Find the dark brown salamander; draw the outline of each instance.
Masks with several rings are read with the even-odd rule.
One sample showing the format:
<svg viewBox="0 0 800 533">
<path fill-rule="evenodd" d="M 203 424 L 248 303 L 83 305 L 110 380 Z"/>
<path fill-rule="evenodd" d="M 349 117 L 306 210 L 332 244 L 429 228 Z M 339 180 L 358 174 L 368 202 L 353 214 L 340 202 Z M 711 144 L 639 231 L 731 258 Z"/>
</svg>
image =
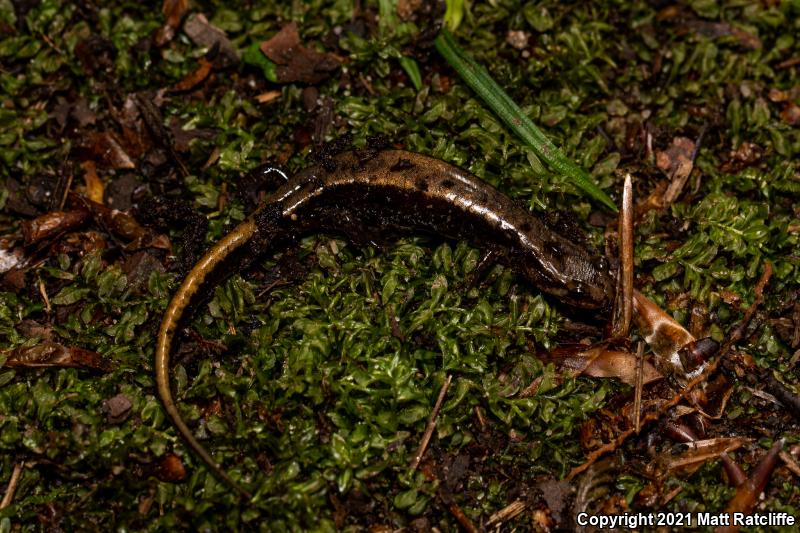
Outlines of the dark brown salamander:
<svg viewBox="0 0 800 533">
<path fill-rule="evenodd" d="M 159 394 L 167 412 L 189 446 L 215 474 L 245 496 L 250 496 L 212 458 L 184 422 L 172 397 L 169 375 L 169 358 L 173 336 L 185 309 L 212 272 L 236 252 L 263 253 L 276 243 L 313 231 L 332 231 L 346 234 L 358 242 L 364 242 L 364 233 L 391 231 L 428 232 L 455 239 L 467 240 L 478 246 L 490 245 L 504 250 L 505 259 L 518 274 L 540 289 L 571 306 L 590 309 L 602 309 L 610 306 L 615 286 L 604 260 L 549 229 L 535 216 L 495 189 L 469 173 L 439 160 L 420 154 L 396 150 L 376 152 L 358 151 L 339 154 L 326 164 L 304 170 L 288 181 L 262 206 L 208 251 L 189 273 L 168 306 L 160 327 L 156 351 L 156 378 Z"/>
</svg>

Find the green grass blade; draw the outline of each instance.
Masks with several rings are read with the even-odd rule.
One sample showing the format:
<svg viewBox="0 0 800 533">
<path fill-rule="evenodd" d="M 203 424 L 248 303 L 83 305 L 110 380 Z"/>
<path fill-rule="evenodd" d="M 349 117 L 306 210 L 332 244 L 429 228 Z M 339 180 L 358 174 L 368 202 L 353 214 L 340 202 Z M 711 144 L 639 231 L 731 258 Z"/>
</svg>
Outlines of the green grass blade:
<svg viewBox="0 0 800 533">
<path fill-rule="evenodd" d="M 435 46 L 439 52 L 462 78 L 501 119 L 512 130 L 532 149 L 540 159 L 552 169 L 570 178 L 575 185 L 597 201 L 616 212 L 617 208 L 607 194 L 597 186 L 588 173 L 567 156 L 531 121 L 508 95 L 491 77 L 486 69 L 479 64 L 457 45 L 449 31 L 443 28 L 435 40 Z"/>
</svg>

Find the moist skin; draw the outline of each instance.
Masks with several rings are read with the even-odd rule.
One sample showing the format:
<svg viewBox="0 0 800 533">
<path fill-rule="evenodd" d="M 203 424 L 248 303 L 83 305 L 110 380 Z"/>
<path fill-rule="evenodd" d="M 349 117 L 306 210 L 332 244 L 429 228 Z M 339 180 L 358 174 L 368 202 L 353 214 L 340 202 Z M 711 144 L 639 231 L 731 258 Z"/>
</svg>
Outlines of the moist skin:
<svg viewBox="0 0 800 533">
<path fill-rule="evenodd" d="M 169 359 L 174 333 L 193 297 L 214 279 L 218 279 L 220 267 L 242 255 L 250 256 L 276 250 L 277 246 L 312 232 L 338 232 L 360 244 L 399 234 L 428 233 L 470 242 L 477 246 L 501 251 L 503 260 L 521 277 L 559 301 L 576 308 L 600 310 L 610 308 L 615 287 L 605 260 L 550 229 L 534 215 L 494 188 L 469 173 L 435 158 L 402 150 L 364 151 L 340 153 L 322 165 L 309 168 L 292 177 L 262 206 L 209 250 L 191 270 L 172 299 L 162 320 L 156 347 L 156 378 L 158 390 L 166 411 L 188 445 L 218 477 L 246 497 L 252 496 L 227 474 L 196 439 L 180 415 L 171 393 L 169 374 Z"/>
</svg>

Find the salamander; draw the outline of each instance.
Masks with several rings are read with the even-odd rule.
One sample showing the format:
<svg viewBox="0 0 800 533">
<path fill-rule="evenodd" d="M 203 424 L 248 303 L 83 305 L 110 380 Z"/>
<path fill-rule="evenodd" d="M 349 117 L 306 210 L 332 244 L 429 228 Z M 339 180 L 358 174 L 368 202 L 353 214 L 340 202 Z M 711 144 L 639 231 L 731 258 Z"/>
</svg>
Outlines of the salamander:
<svg viewBox="0 0 800 533">
<path fill-rule="evenodd" d="M 259 208 L 211 248 L 193 267 L 171 300 L 164 315 L 158 336 L 155 359 L 157 389 L 166 411 L 187 444 L 217 476 L 247 498 L 251 495 L 230 477 L 197 440 L 179 413 L 171 392 L 169 369 L 169 359 L 174 333 L 193 297 L 219 274 L 220 266 L 239 256 L 258 255 L 309 232 L 333 232 L 343 234 L 359 244 L 386 233 L 427 232 L 453 239 L 466 240 L 478 246 L 489 246 L 503 251 L 503 259 L 520 277 L 567 305 L 579 308 L 600 310 L 610 308 L 614 293 L 614 282 L 605 259 L 553 231 L 533 214 L 493 187 L 467 172 L 435 158 L 402 150 L 362 150 L 341 153 L 316 166 L 305 169 L 290 179 Z"/>
</svg>

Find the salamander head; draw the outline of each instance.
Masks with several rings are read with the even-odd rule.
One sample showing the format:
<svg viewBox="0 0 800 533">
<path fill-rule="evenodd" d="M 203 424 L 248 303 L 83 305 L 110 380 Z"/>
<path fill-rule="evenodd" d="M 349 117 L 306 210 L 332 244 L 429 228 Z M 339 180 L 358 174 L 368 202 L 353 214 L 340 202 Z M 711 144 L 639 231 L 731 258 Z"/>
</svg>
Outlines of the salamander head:
<svg viewBox="0 0 800 533">
<path fill-rule="evenodd" d="M 537 284 L 546 292 L 550 293 L 560 301 L 574 308 L 605 310 L 611 308 L 615 292 L 615 286 L 613 278 L 609 272 L 607 261 L 602 257 L 590 255 L 586 253 L 566 254 L 561 255 L 562 263 L 559 269 L 559 279 L 550 283 L 542 279 L 541 266 L 533 264 L 526 264 L 524 270 L 527 277 L 539 280 Z"/>
</svg>

